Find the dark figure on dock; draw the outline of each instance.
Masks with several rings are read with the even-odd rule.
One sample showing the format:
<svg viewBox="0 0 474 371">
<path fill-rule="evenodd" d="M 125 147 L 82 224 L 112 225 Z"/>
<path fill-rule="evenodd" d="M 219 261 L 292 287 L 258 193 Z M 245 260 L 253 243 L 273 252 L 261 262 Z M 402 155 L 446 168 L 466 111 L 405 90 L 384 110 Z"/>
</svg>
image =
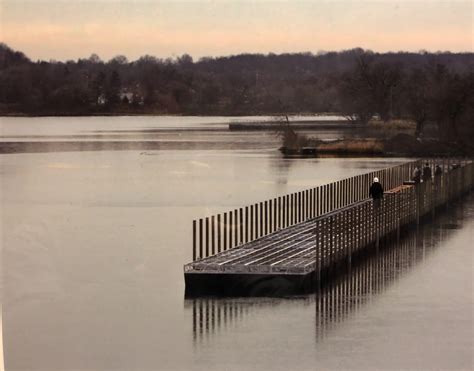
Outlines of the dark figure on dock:
<svg viewBox="0 0 474 371">
<path fill-rule="evenodd" d="M 414 171 L 413 172 L 413 177 L 412 179 L 415 183 L 416 184 L 420 183 L 421 179 L 421 171 L 419 167 L 415 167 Z"/>
<path fill-rule="evenodd" d="M 373 204 L 374 208 L 379 208 L 381 204 L 381 201 L 383 197 L 384 190 L 377 177 L 375 177 L 371 186 L 370 187 L 369 191 L 369 195 L 373 200 Z"/>
<path fill-rule="evenodd" d="M 441 168 L 438 163 L 435 167 L 434 174 L 434 180 L 435 192 L 436 192 L 440 189 L 441 183 L 441 176 L 443 172 L 442 168 Z M 437 194 L 435 194 L 435 197 L 437 197 Z"/>
<path fill-rule="evenodd" d="M 423 174 L 422 176 L 423 182 L 427 182 L 427 181 L 431 180 L 432 176 L 432 172 L 431 168 L 428 163 L 425 163 L 425 165 L 423 169 Z"/>
</svg>

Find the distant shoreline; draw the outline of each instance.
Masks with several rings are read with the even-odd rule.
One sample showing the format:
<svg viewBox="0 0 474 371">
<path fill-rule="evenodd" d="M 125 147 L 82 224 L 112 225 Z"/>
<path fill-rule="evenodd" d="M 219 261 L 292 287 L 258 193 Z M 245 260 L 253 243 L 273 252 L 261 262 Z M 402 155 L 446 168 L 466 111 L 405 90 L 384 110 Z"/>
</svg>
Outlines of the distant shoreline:
<svg viewBox="0 0 474 371">
<path fill-rule="evenodd" d="M 283 117 L 286 115 L 290 117 L 298 116 L 307 117 L 316 117 L 327 116 L 342 117 L 342 115 L 336 112 L 310 113 L 306 112 L 300 113 L 289 113 L 285 114 L 281 113 L 256 113 L 234 114 L 198 113 L 200 114 L 182 113 L 148 113 L 144 112 L 140 113 L 120 112 L 114 113 L 62 113 L 58 114 L 46 113 L 42 114 L 14 113 L 0 113 L 0 117 L 26 117 L 30 118 L 41 117 L 130 117 L 142 116 L 171 117 L 250 117 Z"/>
</svg>

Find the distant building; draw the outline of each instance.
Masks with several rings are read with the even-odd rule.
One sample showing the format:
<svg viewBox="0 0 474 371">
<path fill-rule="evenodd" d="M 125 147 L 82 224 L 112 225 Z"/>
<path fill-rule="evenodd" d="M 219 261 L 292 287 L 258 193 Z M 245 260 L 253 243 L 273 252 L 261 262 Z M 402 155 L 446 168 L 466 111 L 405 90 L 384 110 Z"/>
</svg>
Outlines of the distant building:
<svg viewBox="0 0 474 371">
<path fill-rule="evenodd" d="M 104 94 L 101 94 L 97 99 L 97 104 L 100 105 L 105 105 L 107 102 L 107 100 Z"/>
<path fill-rule="evenodd" d="M 143 95 L 135 91 L 133 92 L 127 89 L 123 89 L 119 94 L 120 101 L 125 103 L 132 104 L 144 105 L 144 99 Z"/>
<path fill-rule="evenodd" d="M 126 101 L 131 105 L 134 95 L 135 94 L 129 91 L 121 91 L 119 94 L 120 101 L 122 101 L 123 102 L 126 98 Z"/>
</svg>

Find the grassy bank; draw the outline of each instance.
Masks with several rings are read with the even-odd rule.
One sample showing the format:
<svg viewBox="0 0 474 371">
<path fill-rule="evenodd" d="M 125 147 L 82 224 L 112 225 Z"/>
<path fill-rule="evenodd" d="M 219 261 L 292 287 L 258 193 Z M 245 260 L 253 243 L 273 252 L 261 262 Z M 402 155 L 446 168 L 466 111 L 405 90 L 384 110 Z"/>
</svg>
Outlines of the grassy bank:
<svg viewBox="0 0 474 371">
<path fill-rule="evenodd" d="M 388 138 L 379 139 L 367 138 L 358 138 L 344 139 L 332 141 L 322 141 L 309 138 L 301 138 L 301 134 L 296 134 L 296 137 L 290 146 L 283 145 L 280 149 L 282 153 L 289 155 L 304 156 L 334 155 L 347 156 L 351 155 L 356 156 L 366 155 L 367 156 L 383 156 L 390 157 L 394 156 L 413 157 L 417 157 L 474 156 L 474 145 L 470 144 L 462 144 L 455 142 L 450 142 L 432 138 L 426 139 L 418 139 L 408 134 L 399 133 Z"/>
<path fill-rule="evenodd" d="M 320 142 L 315 145 L 316 152 L 324 154 L 345 154 L 343 155 L 351 154 L 362 155 L 360 154 L 375 155 L 375 154 L 379 155 L 384 153 L 384 145 L 383 141 L 375 139 L 352 139 L 350 140 L 340 140 L 328 142 Z"/>
</svg>

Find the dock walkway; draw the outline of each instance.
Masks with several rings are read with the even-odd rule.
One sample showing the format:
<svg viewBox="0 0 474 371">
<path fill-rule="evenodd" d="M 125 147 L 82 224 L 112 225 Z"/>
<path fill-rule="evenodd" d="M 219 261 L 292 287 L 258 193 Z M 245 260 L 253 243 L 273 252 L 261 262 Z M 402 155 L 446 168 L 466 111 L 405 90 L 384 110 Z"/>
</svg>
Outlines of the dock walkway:
<svg viewBox="0 0 474 371">
<path fill-rule="evenodd" d="M 379 177 L 387 179 L 387 183 L 394 187 L 385 192 L 383 203 L 377 208 L 373 206 L 372 200 L 361 194 L 362 199 L 351 202 L 349 197 L 345 203 L 340 195 L 345 186 L 334 186 L 335 192 L 315 191 L 315 197 L 307 197 L 315 207 L 311 208 L 304 197 L 294 204 L 296 210 L 270 209 L 270 214 L 275 215 L 273 219 L 258 218 L 259 212 L 254 213 L 259 220 L 255 221 L 245 212 L 230 212 L 241 224 L 231 223 L 232 227 L 215 224 L 216 218 L 199 222 L 199 237 L 194 223 L 194 234 L 193 255 L 209 252 L 209 256 L 202 257 L 184 266 L 187 295 L 216 294 L 247 294 L 257 284 L 272 278 L 279 278 L 277 285 L 290 286 L 296 291 L 312 290 L 323 275 L 341 262 L 350 263 L 352 258 L 370 247 L 377 247 L 386 239 L 392 236 L 398 236 L 403 228 L 417 222 L 440 206 L 470 190 L 474 184 L 474 166 L 470 160 L 454 165 L 443 163 L 443 174 L 433 180 L 417 185 L 403 185 L 403 178 L 407 173 L 405 166 L 413 167 L 417 163 L 411 163 L 381 171 Z M 263 226 L 265 220 L 277 228 L 246 242 L 249 238 L 249 226 L 246 221 L 257 229 L 266 230 Z M 281 210 L 285 213 L 294 214 L 295 218 L 288 218 L 290 224 L 279 229 L 280 221 L 287 218 L 278 216 Z M 348 182 L 362 188 L 366 194 L 370 183 Z M 236 240 L 236 245 L 215 253 L 215 247 L 227 246 Z M 260 216 L 266 215 L 265 208 L 260 208 Z M 222 243 L 221 227 L 227 240 Z M 321 203 L 332 206 L 320 208 Z M 275 202 L 276 206 L 286 204 Z"/>
</svg>

